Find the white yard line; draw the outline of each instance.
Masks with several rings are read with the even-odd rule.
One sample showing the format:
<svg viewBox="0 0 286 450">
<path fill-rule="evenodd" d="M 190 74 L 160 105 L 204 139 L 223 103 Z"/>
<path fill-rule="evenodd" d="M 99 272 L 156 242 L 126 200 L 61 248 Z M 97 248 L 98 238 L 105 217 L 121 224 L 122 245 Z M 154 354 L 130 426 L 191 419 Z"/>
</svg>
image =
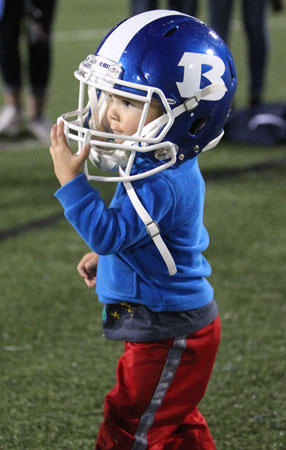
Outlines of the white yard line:
<svg viewBox="0 0 286 450">
<path fill-rule="evenodd" d="M 97 39 L 101 39 L 108 33 L 109 29 L 91 29 L 87 30 L 65 31 L 58 31 L 54 32 L 53 37 L 56 42 L 61 42 L 65 43 L 68 42 L 87 41 Z"/>
<path fill-rule="evenodd" d="M 107 34 L 109 30 L 108 28 L 97 28 L 99 29 L 76 30 L 71 31 L 67 30 L 57 31 L 54 32 L 53 37 L 56 42 L 61 42 L 63 43 L 68 42 L 85 41 L 104 38 L 103 37 Z M 286 29 L 286 16 L 285 15 L 269 19 L 269 25 L 270 29 Z M 242 29 L 242 21 L 239 19 L 234 19 L 232 26 L 233 30 L 237 31 Z"/>
</svg>

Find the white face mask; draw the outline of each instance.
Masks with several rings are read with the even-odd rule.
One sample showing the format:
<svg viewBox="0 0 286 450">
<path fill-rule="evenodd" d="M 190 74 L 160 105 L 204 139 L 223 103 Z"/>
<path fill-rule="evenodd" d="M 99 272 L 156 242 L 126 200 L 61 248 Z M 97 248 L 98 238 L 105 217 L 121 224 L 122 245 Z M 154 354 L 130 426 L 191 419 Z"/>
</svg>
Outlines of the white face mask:
<svg viewBox="0 0 286 450">
<path fill-rule="evenodd" d="M 172 142 L 163 140 L 178 116 L 187 112 L 191 114 L 202 99 L 206 99 L 224 89 L 220 84 L 213 84 L 201 89 L 183 103 L 171 109 L 170 105 L 172 100 L 168 100 L 160 89 L 125 81 L 119 78 L 122 71 L 121 66 L 101 56 L 90 55 L 79 65 L 79 70 L 75 72 L 75 76 L 80 82 L 78 109 L 60 116 L 58 120 L 64 121 L 65 127 L 65 133 L 68 139 L 78 142 L 78 153 L 87 144 L 91 144 L 90 160 L 93 165 L 104 171 L 115 171 L 121 168 L 117 176 L 105 176 L 94 175 L 89 172 L 88 163 L 85 164 L 85 174 L 89 180 L 110 182 L 127 181 L 133 181 L 153 175 L 166 169 L 175 164 L 177 160 L 177 146 Z M 112 133 L 108 129 L 104 130 L 101 125 L 105 116 L 110 95 L 114 95 L 143 103 L 142 111 L 137 130 L 132 136 Z M 132 167 L 137 153 L 151 153 L 158 162 L 158 167 L 139 174 L 131 175 Z M 151 102 L 153 98 L 160 99 L 164 113 L 159 117 L 146 125 L 146 120 Z M 215 146 L 222 137 L 222 133 L 199 151 L 204 151 Z M 91 124 L 90 128 L 85 127 L 86 117 L 90 115 Z M 87 105 L 85 99 L 86 89 L 88 100 Z M 114 141 L 119 139 L 121 144 Z"/>
<path fill-rule="evenodd" d="M 119 65 L 113 63 L 105 58 L 91 55 L 79 66 L 79 69 L 75 74 L 76 78 L 80 81 L 79 102 L 78 109 L 60 116 L 58 120 L 63 120 L 65 124 L 65 133 L 68 139 L 78 143 L 78 154 L 86 144 L 90 144 L 91 148 L 89 160 L 95 166 L 103 171 L 119 171 L 118 176 L 100 176 L 89 173 L 88 163 L 85 164 L 85 173 L 88 179 L 99 181 L 131 181 L 149 176 L 166 169 L 175 163 L 177 150 L 173 143 L 162 140 L 174 122 L 174 117 L 171 109 L 162 91 L 154 87 L 142 86 L 119 79 L 122 69 Z M 109 98 L 112 94 L 143 103 L 142 111 L 137 130 L 132 136 L 114 134 L 106 127 L 102 126 L 108 105 Z M 158 167 L 147 172 L 136 175 L 130 175 L 136 153 L 148 153 L 153 151 L 158 161 Z M 160 117 L 145 125 L 146 119 L 151 101 L 155 96 L 160 99 L 165 111 Z M 88 98 L 87 105 L 85 99 L 86 92 Z M 114 139 L 119 140 L 122 142 L 117 144 Z M 88 129 L 86 123 L 88 115 Z"/>
</svg>

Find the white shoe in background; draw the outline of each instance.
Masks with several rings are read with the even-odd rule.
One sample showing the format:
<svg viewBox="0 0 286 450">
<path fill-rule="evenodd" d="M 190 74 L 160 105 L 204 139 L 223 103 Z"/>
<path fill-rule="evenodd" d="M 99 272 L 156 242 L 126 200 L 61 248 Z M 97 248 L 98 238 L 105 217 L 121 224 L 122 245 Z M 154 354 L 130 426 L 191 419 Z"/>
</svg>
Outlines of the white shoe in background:
<svg viewBox="0 0 286 450">
<path fill-rule="evenodd" d="M 52 123 L 46 118 L 39 118 L 37 119 L 31 120 L 26 123 L 26 126 L 28 130 L 35 138 L 44 143 L 49 143 L 50 141 L 50 132 L 52 125 Z"/>
<path fill-rule="evenodd" d="M 17 135 L 19 133 L 22 121 L 22 118 L 21 113 L 19 108 L 12 104 L 5 104 L 0 110 L 0 134 L 13 137 Z"/>
</svg>

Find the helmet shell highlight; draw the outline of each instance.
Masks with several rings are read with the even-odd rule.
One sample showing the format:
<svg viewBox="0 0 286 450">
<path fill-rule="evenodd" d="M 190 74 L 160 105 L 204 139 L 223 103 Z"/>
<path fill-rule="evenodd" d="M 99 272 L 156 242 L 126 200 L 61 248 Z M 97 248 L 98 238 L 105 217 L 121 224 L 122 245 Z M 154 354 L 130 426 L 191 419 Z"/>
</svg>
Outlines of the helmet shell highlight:
<svg viewBox="0 0 286 450">
<path fill-rule="evenodd" d="M 197 107 L 192 111 L 185 111 L 175 118 L 174 124 L 162 140 L 174 142 L 179 148 L 179 157 L 176 164 L 180 164 L 184 161 L 195 156 L 223 134 L 223 127 L 230 110 L 236 86 L 236 73 L 232 55 L 223 40 L 208 26 L 196 18 L 173 11 L 156 10 L 147 12 L 123 21 L 109 33 L 100 45 L 95 54 L 111 59 L 122 67 L 122 79 L 135 84 L 159 88 L 163 93 L 172 109 L 184 104 L 187 99 L 196 96 L 197 92 L 212 84 L 220 83 L 224 85 L 226 89 L 223 95 L 219 95 L 217 99 L 210 96 L 200 100 Z"/>
</svg>

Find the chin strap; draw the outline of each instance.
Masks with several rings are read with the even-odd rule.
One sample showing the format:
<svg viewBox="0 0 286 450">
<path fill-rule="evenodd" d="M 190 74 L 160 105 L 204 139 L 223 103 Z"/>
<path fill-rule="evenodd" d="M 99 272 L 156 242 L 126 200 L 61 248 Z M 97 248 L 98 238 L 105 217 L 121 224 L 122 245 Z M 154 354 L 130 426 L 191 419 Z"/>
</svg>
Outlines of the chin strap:
<svg viewBox="0 0 286 450">
<path fill-rule="evenodd" d="M 188 98 L 184 103 L 176 107 L 172 110 L 174 117 L 176 117 L 183 113 L 187 111 L 190 112 L 194 110 L 199 104 L 200 100 L 208 100 L 207 97 L 217 93 L 218 92 L 226 92 L 227 90 L 226 86 L 225 85 L 217 84 L 211 84 L 202 89 L 201 89 L 194 94 L 193 97 Z"/>
<path fill-rule="evenodd" d="M 162 238 L 160 234 L 160 229 L 158 224 L 154 221 L 152 219 L 147 211 L 142 204 L 137 195 L 131 183 L 129 182 L 123 182 L 124 185 L 130 200 L 134 208 L 141 219 L 145 225 L 148 234 L 152 239 L 157 248 L 161 255 L 167 267 L 170 276 L 175 275 L 177 271 L 175 263 L 173 258 Z"/>
</svg>

